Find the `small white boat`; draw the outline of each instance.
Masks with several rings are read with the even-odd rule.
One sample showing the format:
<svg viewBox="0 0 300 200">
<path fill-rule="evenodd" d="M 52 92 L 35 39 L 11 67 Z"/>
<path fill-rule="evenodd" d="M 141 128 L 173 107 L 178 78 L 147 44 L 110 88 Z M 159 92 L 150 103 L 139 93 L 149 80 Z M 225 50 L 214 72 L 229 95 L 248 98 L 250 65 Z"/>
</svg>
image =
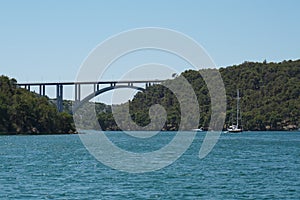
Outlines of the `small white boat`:
<svg viewBox="0 0 300 200">
<path fill-rule="evenodd" d="M 191 130 L 193 131 L 200 132 L 204 131 L 202 126 L 201 128 L 193 129 Z"/>
<path fill-rule="evenodd" d="M 235 133 L 242 132 L 242 129 L 238 127 L 238 123 L 237 125 L 233 125 L 229 126 L 230 127 L 226 130 L 231 133 Z"/>
<path fill-rule="evenodd" d="M 230 133 L 236 133 L 241 132 L 243 131 L 240 125 L 239 124 L 240 117 L 239 113 L 240 115 L 239 111 L 240 113 L 239 102 L 240 99 L 239 94 L 239 90 L 237 90 L 237 106 L 236 121 L 236 125 L 234 124 L 230 125 L 228 129 L 226 130 Z"/>
</svg>

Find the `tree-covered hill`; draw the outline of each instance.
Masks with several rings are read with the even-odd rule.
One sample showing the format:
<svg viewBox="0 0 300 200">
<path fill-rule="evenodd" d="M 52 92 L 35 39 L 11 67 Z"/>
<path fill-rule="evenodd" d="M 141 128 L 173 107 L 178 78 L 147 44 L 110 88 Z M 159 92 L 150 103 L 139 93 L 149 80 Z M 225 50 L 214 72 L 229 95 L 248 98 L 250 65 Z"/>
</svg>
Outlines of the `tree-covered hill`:
<svg viewBox="0 0 300 200">
<path fill-rule="evenodd" d="M 66 112 L 58 113 L 56 107 L 51 103 L 47 97 L 42 97 L 34 93 L 28 91 L 22 88 L 17 88 L 15 79 L 10 79 L 5 76 L 0 76 L 0 133 L 7 134 L 31 134 L 46 133 L 70 133 L 75 131 L 72 116 Z"/>
<path fill-rule="evenodd" d="M 242 123 L 244 130 L 292 130 L 300 128 L 300 60 L 295 61 L 284 61 L 279 63 L 255 62 L 245 62 L 242 64 L 218 69 L 221 75 L 225 86 L 227 101 L 227 112 L 220 115 L 226 115 L 226 120 L 224 125 L 224 129 L 232 122 L 235 117 L 236 107 L 236 90 L 239 89 L 241 98 L 240 104 L 242 113 Z M 16 87 L 16 80 L 4 76 L 0 76 L 0 133 L 64 133 L 75 132 L 72 116 L 70 115 L 72 103 L 71 101 L 64 101 L 65 112 L 58 113 L 53 101 L 46 97 L 42 97 L 34 93 L 21 88 Z M 165 108 L 167 116 L 167 120 L 162 129 L 165 130 L 178 130 L 181 121 L 188 125 L 182 128 L 189 129 L 189 118 L 181 118 L 181 109 L 179 101 L 172 91 L 162 85 L 159 84 L 150 86 L 143 92 L 138 92 L 132 100 L 125 104 L 121 105 L 116 105 L 113 107 L 117 114 L 122 119 L 117 124 L 111 111 L 111 107 L 100 103 L 96 105 L 96 110 L 98 114 L 98 120 L 100 125 L 103 130 L 118 130 L 120 129 L 133 130 L 131 120 L 141 126 L 146 126 L 151 122 L 149 116 L 149 108 L 153 105 L 157 104 L 161 105 Z M 176 81 L 182 76 L 190 83 L 197 97 L 199 108 L 200 118 L 198 127 L 208 127 L 210 122 L 211 107 L 210 106 L 210 93 L 206 85 L 199 72 L 190 70 L 184 72 L 174 80 L 169 80 L 165 83 L 174 86 L 171 86 L 180 90 L 183 85 Z M 189 102 L 191 94 L 187 93 L 183 98 L 183 102 Z M 217 69 L 204 69 L 213 74 Z M 194 112 L 193 107 L 186 103 L 187 108 Z M 128 105 L 130 117 L 125 114 Z M 154 130 L 157 127 L 149 127 Z"/>
<path fill-rule="evenodd" d="M 233 111 L 235 105 L 235 101 L 233 98 L 235 95 L 236 88 L 239 88 L 241 93 L 241 102 L 243 125 L 246 130 L 286 130 L 299 128 L 300 124 L 300 60 L 295 61 L 285 61 L 278 63 L 264 63 L 245 62 L 240 65 L 219 69 L 225 84 L 228 101 L 228 109 L 227 122 L 229 121 L 230 115 Z"/>
<path fill-rule="evenodd" d="M 295 61 L 284 61 L 279 63 L 255 62 L 245 62 L 242 64 L 219 69 L 225 85 L 227 100 L 227 106 L 226 119 L 224 128 L 230 124 L 235 115 L 236 109 L 236 89 L 240 90 L 241 99 L 242 123 L 244 130 L 291 130 L 299 128 L 300 124 L 300 60 Z M 160 104 L 167 110 L 167 121 L 162 129 L 169 130 L 177 130 L 180 122 L 180 107 L 176 98 L 172 92 L 161 85 L 153 85 L 144 92 L 137 93 L 133 100 L 129 102 L 131 118 L 139 125 L 144 126 L 151 122 L 148 115 L 150 106 L 156 104 Z M 210 119 L 210 100 L 209 91 L 199 72 L 190 70 L 184 72 L 180 75 L 185 77 L 193 87 L 199 101 L 200 115 L 199 127 L 208 127 Z M 116 129 L 116 125 L 110 113 L 100 113 L 99 120 L 103 125 L 105 129 Z M 126 122 L 123 122 L 122 127 L 126 126 Z M 121 113 L 123 109 L 119 109 Z"/>
</svg>

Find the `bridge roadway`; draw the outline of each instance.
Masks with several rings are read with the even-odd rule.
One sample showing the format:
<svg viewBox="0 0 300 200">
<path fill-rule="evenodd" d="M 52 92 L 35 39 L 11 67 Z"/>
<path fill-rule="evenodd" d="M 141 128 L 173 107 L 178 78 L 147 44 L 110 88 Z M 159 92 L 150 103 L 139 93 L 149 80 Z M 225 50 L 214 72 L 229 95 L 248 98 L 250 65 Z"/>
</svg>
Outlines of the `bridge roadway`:
<svg viewBox="0 0 300 200">
<path fill-rule="evenodd" d="M 158 84 L 166 80 L 143 80 L 129 81 L 125 81 L 121 80 L 123 81 L 97 81 L 75 82 L 59 82 L 27 83 L 17 83 L 17 86 L 24 88 L 30 91 L 30 88 L 34 86 L 38 86 L 39 88 L 39 94 L 42 96 L 46 96 L 46 87 L 49 86 L 56 86 L 56 102 L 58 111 L 61 112 L 63 111 L 63 87 L 66 86 L 74 86 L 75 96 L 74 94 L 75 98 L 74 100 L 78 105 L 87 101 L 94 97 L 103 93 L 114 89 L 123 88 L 130 88 L 140 90 L 144 90 L 144 88 L 136 85 L 145 84 L 145 89 L 149 86 L 154 84 Z M 81 86 L 84 85 L 89 85 L 93 86 L 93 91 L 91 91 L 91 94 L 83 98 L 81 98 Z M 104 86 L 104 89 L 103 87 L 99 86 Z"/>
</svg>

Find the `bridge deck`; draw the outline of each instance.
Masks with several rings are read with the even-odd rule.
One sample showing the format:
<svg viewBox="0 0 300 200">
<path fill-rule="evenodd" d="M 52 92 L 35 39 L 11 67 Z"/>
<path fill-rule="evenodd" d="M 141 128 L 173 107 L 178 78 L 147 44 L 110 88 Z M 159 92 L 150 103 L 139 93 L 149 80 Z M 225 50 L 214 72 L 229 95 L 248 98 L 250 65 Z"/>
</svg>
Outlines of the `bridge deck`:
<svg viewBox="0 0 300 200">
<path fill-rule="evenodd" d="M 77 82 L 45 82 L 25 83 L 17 83 L 18 86 L 26 86 L 30 85 L 31 86 L 48 85 L 73 85 L 78 84 L 82 85 L 93 84 L 120 84 L 137 83 L 160 83 L 166 80 L 144 80 L 128 81 L 124 80 L 126 81 L 95 81 Z"/>
</svg>

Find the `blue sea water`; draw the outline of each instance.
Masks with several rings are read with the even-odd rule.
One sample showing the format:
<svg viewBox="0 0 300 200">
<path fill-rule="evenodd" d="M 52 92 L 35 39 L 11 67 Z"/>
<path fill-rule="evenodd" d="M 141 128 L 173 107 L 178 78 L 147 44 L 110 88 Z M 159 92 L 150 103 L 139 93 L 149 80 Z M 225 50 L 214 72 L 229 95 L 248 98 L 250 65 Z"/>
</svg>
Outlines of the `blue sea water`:
<svg viewBox="0 0 300 200">
<path fill-rule="evenodd" d="M 121 172 L 110 168 L 97 161 L 87 150 L 82 143 L 78 135 L 52 135 L 30 136 L 0 136 L 0 199 L 112 199 L 300 199 L 300 132 L 244 132 L 240 134 L 222 134 L 218 142 L 210 154 L 203 159 L 199 159 L 198 154 L 205 133 L 199 132 L 188 150 L 174 163 L 158 171 L 136 174 Z M 161 148 L 173 138 L 175 133 L 166 131 L 148 142 L 135 140 L 119 132 L 106 133 L 112 141 L 121 147 L 138 152 L 148 151 Z"/>
</svg>

